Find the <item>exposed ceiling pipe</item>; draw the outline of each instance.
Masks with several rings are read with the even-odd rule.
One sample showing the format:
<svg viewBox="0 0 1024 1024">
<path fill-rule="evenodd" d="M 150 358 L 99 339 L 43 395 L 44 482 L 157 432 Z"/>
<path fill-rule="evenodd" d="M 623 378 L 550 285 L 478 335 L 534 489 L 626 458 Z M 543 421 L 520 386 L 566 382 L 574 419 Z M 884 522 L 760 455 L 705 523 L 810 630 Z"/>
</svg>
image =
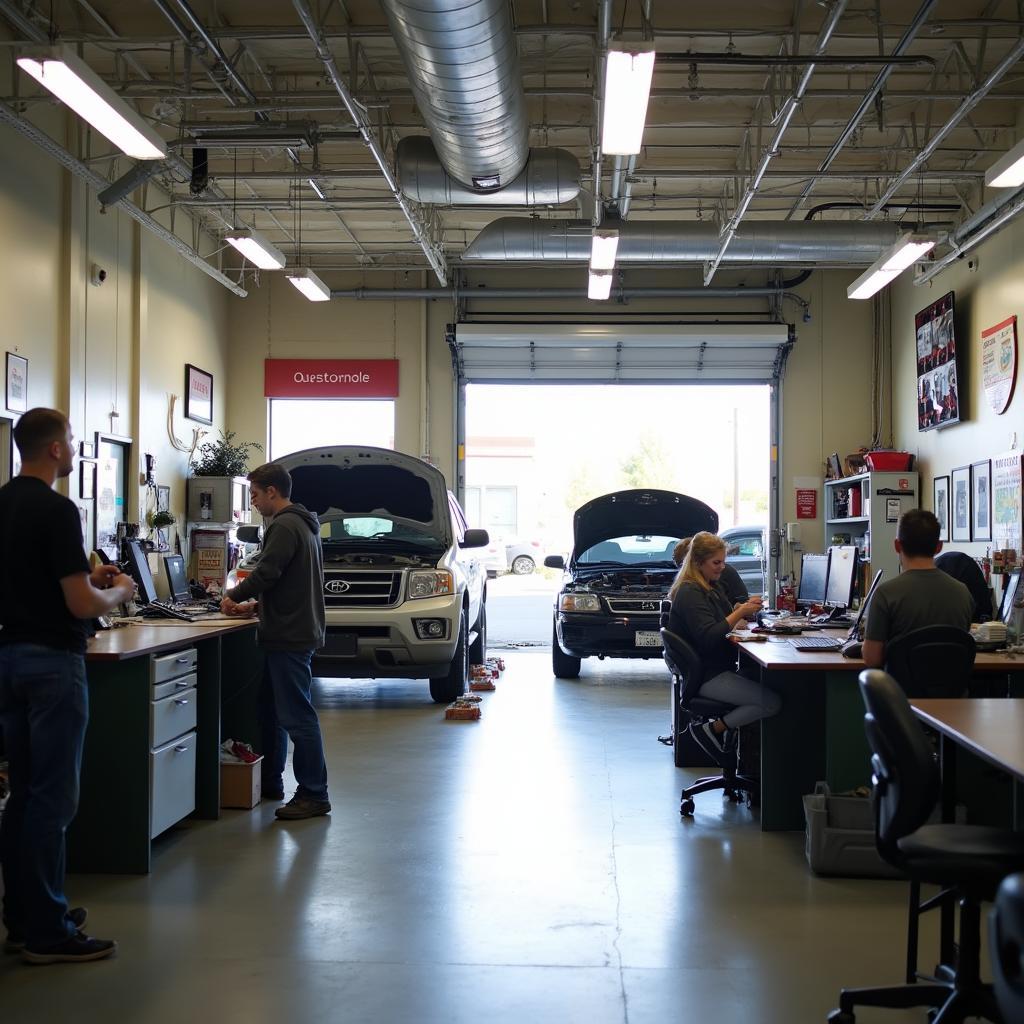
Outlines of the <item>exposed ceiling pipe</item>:
<svg viewBox="0 0 1024 1024">
<path fill-rule="evenodd" d="M 527 114 L 510 4 L 505 0 L 433 0 L 427 3 L 404 0 L 381 0 L 417 103 L 446 172 L 469 189 L 491 192 L 513 182 L 523 171 L 529 151 Z"/>
<path fill-rule="evenodd" d="M 399 188 L 388 161 L 374 135 L 365 114 L 358 105 L 342 79 L 328 44 L 309 7 L 305 0 L 293 0 L 293 5 L 314 44 L 318 56 L 355 125 L 376 162 L 393 197 L 405 216 L 420 247 L 442 285 L 447 284 L 448 270 L 443 254 L 440 249 L 431 239 L 417 212 L 409 205 Z"/>
<path fill-rule="evenodd" d="M 782 54 L 766 55 L 693 52 L 689 51 L 675 52 L 659 47 L 659 58 L 666 63 L 701 64 L 742 67 L 753 66 L 766 66 L 797 67 L 805 65 L 812 59 L 824 66 L 835 66 L 851 68 L 893 65 L 897 67 L 933 67 L 937 64 L 934 58 L 924 55 L 896 57 L 855 55 L 818 55 L 813 58 L 797 54 Z"/>
<path fill-rule="evenodd" d="M 599 227 L 602 211 L 602 187 L 601 183 L 603 158 L 602 145 L 603 106 L 608 46 L 611 30 L 612 0 L 599 0 L 598 13 L 598 31 L 596 43 L 596 60 L 594 96 L 594 116 L 595 136 L 592 153 L 592 173 L 591 180 L 593 207 L 591 222 L 594 227 Z"/>
<path fill-rule="evenodd" d="M 72 173 L 98 192 L 110 184 L 105 179 L 71 154 L 29 122 L 21 117 L 7 104 L 0 102 L 0 118 L 57 160 Z M 182 256 L 213 279 L 240 297 L 245 297 L 247 292 L 204 259 L 177 236 L 127 199 L 122 199 L 117 206 L 148 230 L 176 249 Z"/>
<path fill-rule="evenodd" d="M 708 285 L 726 253 L 749 206 L 760 186 L 769 164 L 778 153 L 783 138 L 802 100 L 815 69 L 815 61 L 823 55 L 845 9 L 847 0 L 835 0 L 817 39 L 814 50 L 814 60 L 807 64 L 796 88 L 785 103 L 777 119 L 777 126 L 773 137 L 762 154 L 757 168 L 747 184 L 734 212 L 723 229 L 721 242 L 704 273 L 704 284 Z"/>
<path fill-rule="evenodd" d="M 867 266 L 877 258 L 885 248 L 894 243 L 902 230 L 897 223 L 827 222 L 823 221 L 775 222 L 748 221 L 737 233 L 725 256 L 725 262 L 793 264 L 798 263 L 823 263 Z M 590 257 L 591 227 L 588 221 L 562 221 L 510 217 L 500 218 L 483 228 L 462 254 L 464 262 L 485 261 L 512 262 L 519 261 L 586 262 Z M 712 258 L 719 248 L 719 231 L 712 222 L 634 221 L 621 225 L 617 263 L 701 263 Z"/>
<path fill-rule="evenodd" d="M 880 70 L 872 85 L 861 101 L 857 109 L 818 168 L 817 175 L 827 171 L 842 149 L 852 136 L 863 117 L 872 107 L 896 65 L 889 64 Z M 924 0 L 917 12 L 893 50 L 892 56 L 897 57 L 902 56 L 927 18 L 935 4 L 936 0 Z M 816 178 L 811 176 L 785 219 L 789 220 L 794 216 L 816 185 Z"/>
<path fill-rule="evenodd" d="M 871 220 L 882 210 L 887 202 L 920 165 L 926 162 L 942 141 L 959 123 L 984 97 L 987 93 L 1024 55 L 1024 38 L 1021 38 L 1002 61 L 995 67 L 982 84 L 967 97 L 950 118 L 935 134 L 928 143 L 883 193 L 866 215 L 866 219 Z"/>
</svg>

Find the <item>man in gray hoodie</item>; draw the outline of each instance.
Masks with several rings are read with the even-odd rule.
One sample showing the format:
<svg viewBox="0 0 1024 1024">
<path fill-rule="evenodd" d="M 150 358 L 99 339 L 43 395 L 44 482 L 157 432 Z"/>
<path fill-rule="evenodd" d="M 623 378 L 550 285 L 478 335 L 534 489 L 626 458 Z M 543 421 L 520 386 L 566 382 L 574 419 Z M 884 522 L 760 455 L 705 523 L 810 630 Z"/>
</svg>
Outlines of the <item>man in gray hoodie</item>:
<svg viewBox="0 0 1024 1024">
<path fill-rule="evenodd" d="M 260 642 L 265 652 L 265 679 L 273 700 L 264 704 L 264 796 L 283 799 L 283 778 L 289 736 L 294 744 L 293 769 L 298 786 L 292 800 L 277 809 L 276 818 L 289 820 L 319 816 L 330 812 L 326 765 L 318 717 L 311 701 L 311 657 L 325 642 L 322 551 L 318 517 L 302 505 L 290 501 L 292 481 L 285 467 L 269 462 L 248 474 L 252 507 L 270 521 L 255 570 L 223 597 L 221 611 L 232 616 L 250 612 L 242 602 L 259 597 Z"/>
</svg>

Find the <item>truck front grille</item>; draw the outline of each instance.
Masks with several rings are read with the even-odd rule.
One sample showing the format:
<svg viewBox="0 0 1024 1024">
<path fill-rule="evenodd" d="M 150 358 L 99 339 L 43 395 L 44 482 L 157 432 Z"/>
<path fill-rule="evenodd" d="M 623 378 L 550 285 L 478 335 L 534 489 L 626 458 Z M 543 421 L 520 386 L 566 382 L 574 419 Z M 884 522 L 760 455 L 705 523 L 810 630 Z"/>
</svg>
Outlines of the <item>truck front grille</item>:
<svg viewBox="0 0 1024 1024">
<path fill-rule="evenodd" d="M 328 608 L 349 607 L 383 607 L 395 605 L 400 597 L 402 572 L 346 570 L 326 570 L 324 576 L 324 594 L 325 604 Z"/>
</svg>

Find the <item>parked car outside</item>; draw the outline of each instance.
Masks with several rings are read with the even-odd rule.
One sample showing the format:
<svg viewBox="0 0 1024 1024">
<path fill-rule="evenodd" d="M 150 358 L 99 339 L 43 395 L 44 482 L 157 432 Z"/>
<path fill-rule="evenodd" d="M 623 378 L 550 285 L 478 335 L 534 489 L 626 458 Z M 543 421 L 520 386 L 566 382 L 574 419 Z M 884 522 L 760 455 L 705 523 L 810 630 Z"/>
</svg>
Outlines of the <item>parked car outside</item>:
<svg viewBox="0 0 1024 1024">
<path fill-rule="evenodd" d="M 508 571 L 508 560 L 504 542 L 500 538 L 490 537 L 488 544 L 480 551 L 479 556 L 489 578 L 494 578 Z"/>
<path fill-rule="evenodd" d="M 589 657 L 661 658 L 662 644 L 659 630 L 661 604 L 677 572 L 671 555 L 678 540 L 702 530 L 717 531 L 718 514 L 698 499 L 670 491 L 637 489 L 610 493 L 586 503 L 573 514 L 574 540 L 568 562 L 560 555 L 547 556 L 544 565 L 565 570 L 553 609 L 552 666 L 555 677 L 572 678 L 579 676 L 582 659 Z"/>
<path fill-rule="evenodd" d="M 542 557 L 543 546 L 539 540 L 526 541 L 516 538 L 506 539 L 506 555 L 508 570 L 515 575 L 527 575 L 533 573 Z"/>
<path fill-rule="evenodd" d="M 744 526 L 740 525 L 723 529 L 719 535 L 726 544 L 726 560 L 739 574 L 750 595 L 763 594 L 765 589 L 765 567 L 767 554 L 766 537 L 766 527 L 762 525 Z"/>
<path fill-rule="evenodd" d="M 428 678 L 431 698 L 445 704 L 466 692 L 469 664 L 486 661 L 486 571 L 478 553 L 489 543 L 486 530 L 469 529 L 463 511 L 439 471 L 422 460 L 390 450 L 366 447 L 340 446 L 306 450 L 275 460 L 292 474 L 292 499 L 319 515 L 324 556 L 324 594 L 326 609 L 326 644 L 314 654 L 312 667 L 314 676 L 373 678 Z M 240 562 L 235 574 L 240 578 L 250 572 L 259 557 L 258 553 Z"/>
</svg>

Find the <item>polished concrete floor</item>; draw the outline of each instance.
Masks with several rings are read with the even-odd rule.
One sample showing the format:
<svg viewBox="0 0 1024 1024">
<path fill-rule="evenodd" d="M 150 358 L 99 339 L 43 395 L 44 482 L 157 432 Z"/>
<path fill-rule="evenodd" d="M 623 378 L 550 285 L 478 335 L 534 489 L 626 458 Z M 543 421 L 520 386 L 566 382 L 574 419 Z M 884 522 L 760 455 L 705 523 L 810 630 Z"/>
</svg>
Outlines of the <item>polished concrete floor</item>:
<svg viewBox="0 0 1024 1024">
<path fill-rule="evenodd" d="M 671 753 L 654 738 L 667 727 L 667 678 L 660 663 L 586 663 L 579 681 L 553 680 L 546 651 L 505 652 L 508 669 L 477 723 L 447 723 L 419 682 L 319 683 L 318 697 L 328 754 L 333 812 L 329 818 L 278 824 L 268 802 L 252 811 L 226 811 L 220 822 L 187 822 L 158 840 L 150 876 L 70 876 L 69 898 L 90 908 L 89 932 L 120 941 L 117 959 L 93 964 L 28 967 L 12 956 L 0 962 L 0 1022 L 152 1022 L 156 1024 L 355 1021 L 430 1024 L 646 1024 L 657 1021 L 786 1024 L 824 1020 L 841 985 L 899 982 L 905 921 L 903 883 L 816 879 L 804 863 L 802 834 L 762 834 L 751 812 L 710 794 L 700 797 L 693 821 L 678 816 L 678 790 L 695 772 L 673 768 Z M 859 1023 L 925 1021 L 924 1013 L 863 1012 Z"/>
</svg>

